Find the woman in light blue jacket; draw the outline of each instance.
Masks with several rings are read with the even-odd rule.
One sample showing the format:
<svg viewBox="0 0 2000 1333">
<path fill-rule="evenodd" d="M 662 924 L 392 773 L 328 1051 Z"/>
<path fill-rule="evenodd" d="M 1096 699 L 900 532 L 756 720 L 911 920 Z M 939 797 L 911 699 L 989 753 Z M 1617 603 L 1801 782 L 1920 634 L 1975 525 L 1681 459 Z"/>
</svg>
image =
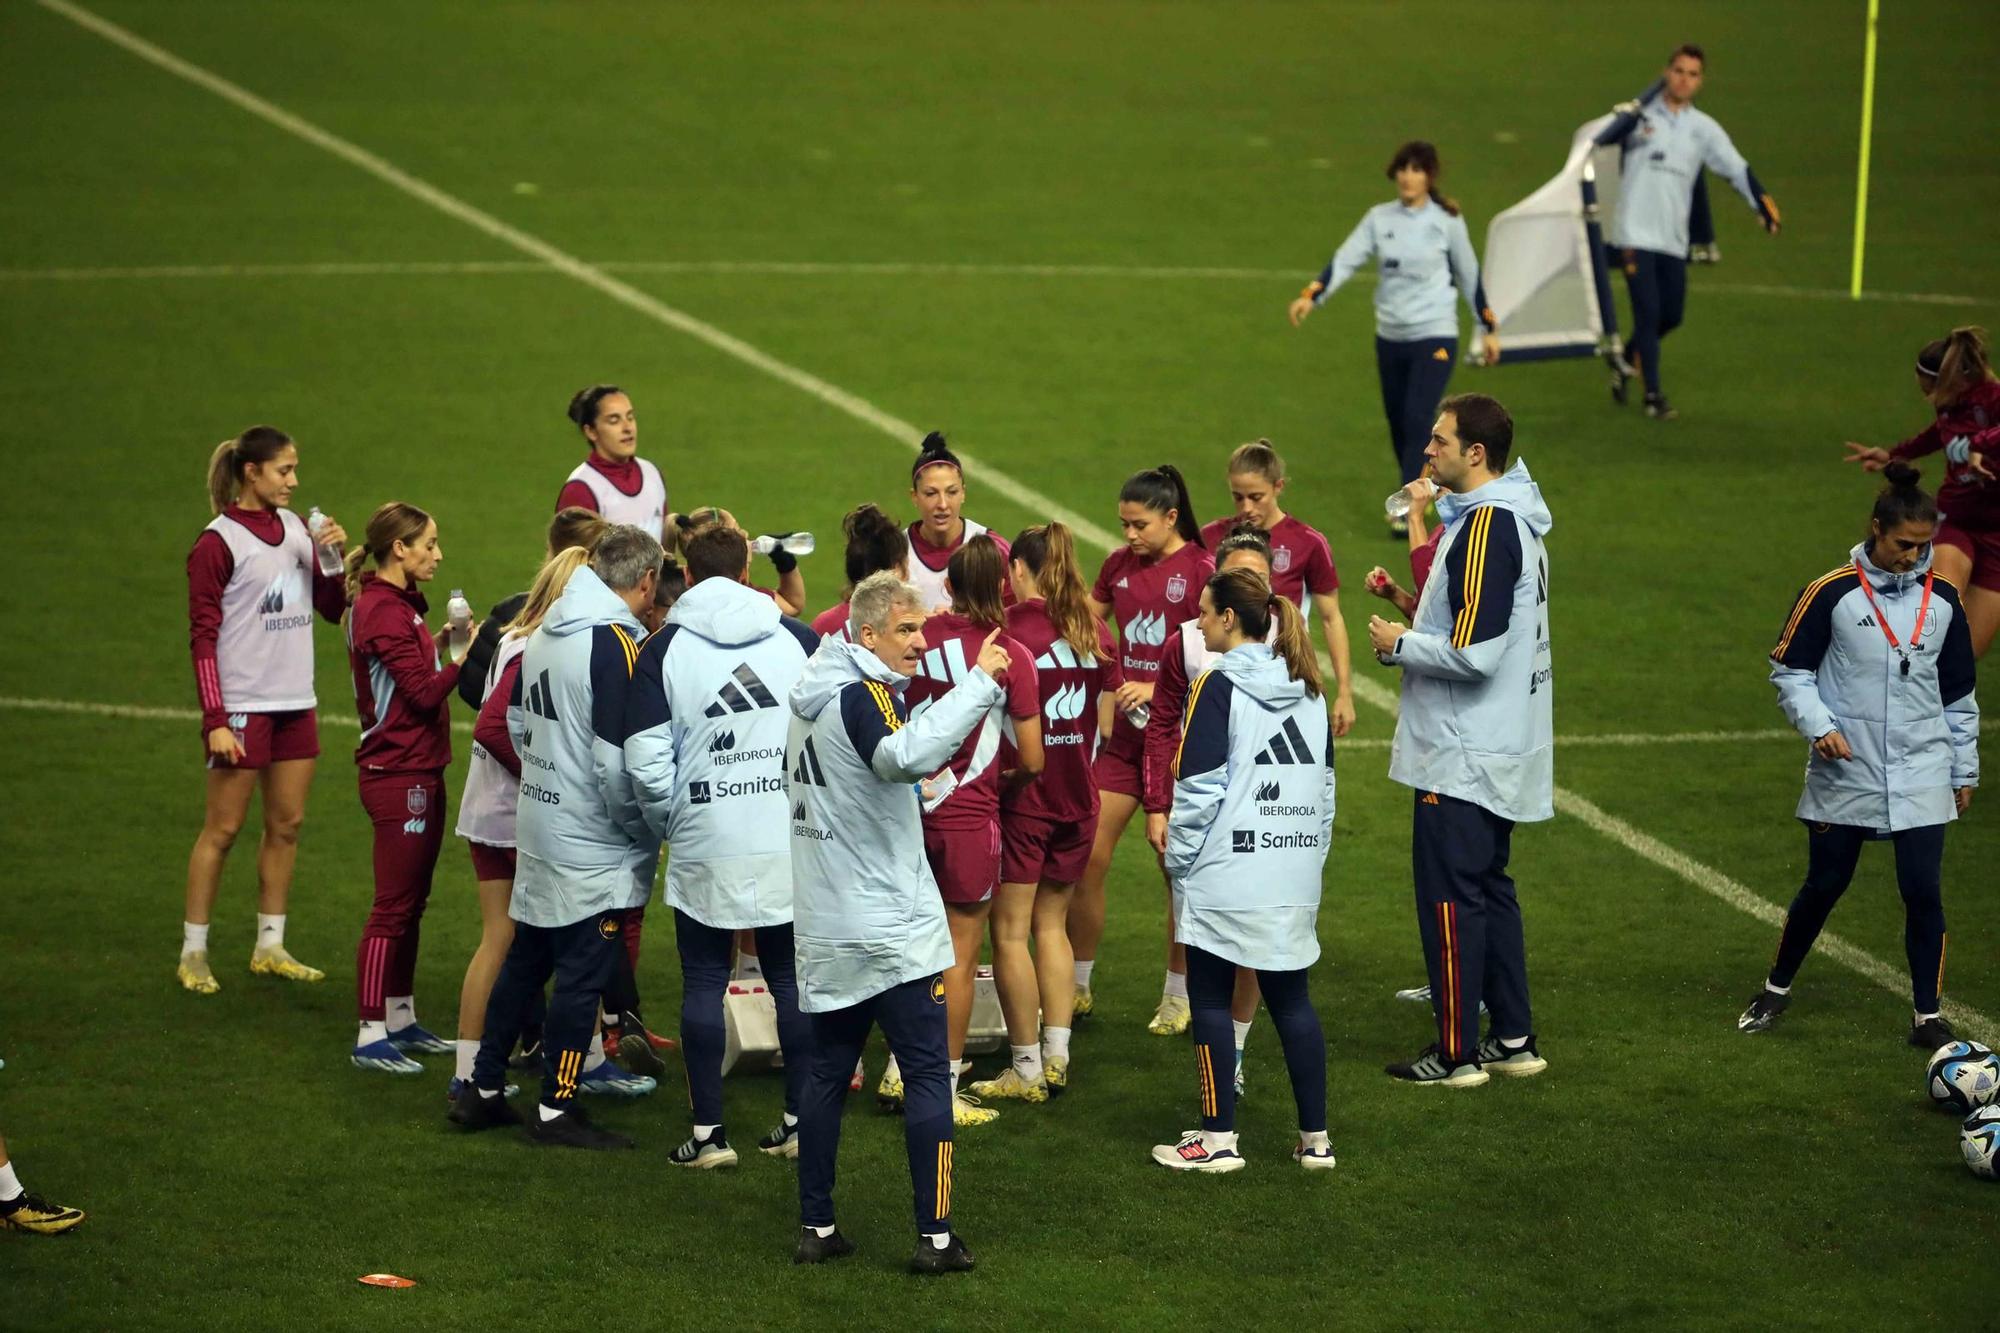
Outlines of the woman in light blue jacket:
<svg viewBox="0 0 2000 1333">
<path fill-rule="evenodd" d="M 1875 501 L 1868 537 L 1851 550 L 1848 562 L 1815 580 L 1799 595 L 1771 657 L 1771 676 L 1786 716 L 1811 746 L 1797 817 L 1807 825 L 1809 856 L 1805 882 L 1791 904 L 1768 981 L 1738 1020 L 1739 1030 L 1751 1033 L 1767 1030 L 1787 1007 L 1794 978 L 1832 909 L 1849 885 L 1864 842 L 1885 839 L 1893 842 L 1899 890 L 1906 907 L 1905 942 L 1914 999 L 1909 1044 L 1930 1052 L 1956 1036 L 1939 1011 L 1946 938 L 1940 888 L 1945 827 L 1968 808 L 1978 777 L 1975 663 L 1958 589 L 1932 570 L 1932 545 L 1940 515 L 1913 467 L 1893 462 L 1884 471 L 1889 483 Z"/>
<path fill-rule="evenodd" d="M 1495 319 L 1485 300 L 1469 230 L 1456 202 L 1436 187 L 1442 167 L 1435 147 L 1426 141 L 1412 141 L 1399 147 L 1385 172 L 1396 185 L 1397 199 L 1371 208 L 1288 310 L 1292 324 L 1299 324 L 1372 258 L 1377 262 L 1375 350 L 1382 400 L 1395 456 L 1405 485 L 1422 473 L 1432 425 L 1459 350 L 1458 297 L 1464 299 L 1482 330 L 1481 360 L 1489 364 L 1500 358 Z M 1406 532 L 1406 520 L 1395 519 L 1390 528 L 1397 537 Z"/>
<path fill-rule="evenodd" d="M 1199 623 L 1207 649 L 1223 655 L 1189 687 L 1163 860 L 1173 891 L 1176 938 L 1184 943 L 1203 1126 L 1153 1150 L 1154 1161 L 1173 1169 L 1216 1173 L 1242 1169 L 1234 1118 L 1235 1094 L 1229 1071 L 1235 1050 L 1230 1005 L 1237 967 L 1254 968 L 1285 1054 L 1299 1115 L 1300 1139 L 1293 1158 L 1306 1168 L 1331 1168 L 1335 1161 L 1326 1135 L 1325 1046 L 1320 1023 L 1309 999 L 1306 970 L 1320 955 L 1316 924 L 1336 799 L 1331 728 L 1316 662 L 1300 610 L 1253 571 L 1239 568 L 1211 576 L 1201 595 Z M 1274 621 L 1277 629 L 1273 646 L 1264 643 Z"/>
</svg>

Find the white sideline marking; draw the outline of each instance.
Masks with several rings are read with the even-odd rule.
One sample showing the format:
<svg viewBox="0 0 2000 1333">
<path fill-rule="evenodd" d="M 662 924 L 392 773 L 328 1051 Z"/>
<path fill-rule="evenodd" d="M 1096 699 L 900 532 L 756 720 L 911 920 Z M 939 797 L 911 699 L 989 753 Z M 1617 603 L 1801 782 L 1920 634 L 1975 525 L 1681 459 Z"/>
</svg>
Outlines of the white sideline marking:
<svg viewBox="0 0 2000 1333">
<path fill-rule="evenodd" d="M 591 267 L 606 273 L 789 276 L 937 276 L 1075 278 L 1164 281 L 1204 280 L 1278 282 L 1297 279 L 1298 270 L 1231 266 L 1163 266 L 1091 264 L 921 262 L 880 261 L 634 260 L 589 262 Z M 0 281 L 90 281 L 306 277 L 536 274 L 559 271 L 554 264 L 523 261 L 355 261 L 322 262 L 0 269 Z M 1701 292 L 1845 302 L 1853 299 L 1846 290 L 1768 284 L 1726 283 L 1702 286 Z M 1860 299 L 1870 302 L 1972 307 L 1989 303 L 1982 297 L 1955 294 L 1864 291 Z"/>
<path fill-rule="evenodd" d="M 73 700 L 0 696 L 0 709 L 166 722 L 200 722 L 202 715 L 198 709 L 116 704 Z M 350 715 L 320 713 L 319 724 L 359 730 L 359 718 Z M 454 719 L 453 730 L 469 734 L 474 729 L 472 723 Z"/>
<path fill-rule="evenodd" d="M 916 427 L 707 323 L 655 299 L 538 238 L 518 230 L 352 144 L 66 0 L 36 0 L 44 8 L 65 17 L 153 65 L 205 89 L 270 124 L 347 161 L 407 195 L 465 223 L 640 312 L 807 393 L 915 449 L 919 441 Z M 1769 924 L 1783 912 L 1716 870 L 1615 819 L 1585 799 L 1558 786 L 1555 791 L 1557 806 L 1597 831 L 1707 893 Z M 967 473 L 1024 508 L 1067 523 L 1083 539 L 1104 550 L 1117 544 L 1112 534 L 1007 475 L 962 456 Z M 1820 937 L 1827 953 L 1893 993 L 1904 994 L 1904 979 L 1873 957 L 1828 933 Z M 1370 676 L 1352 680 L 1357 696 L 1394 715 L 1397 694 Z M 1955 1005 L 1950 1010 L 1989 1041 L 1994 1025 L 1984 1016 Z"/>
</svg>

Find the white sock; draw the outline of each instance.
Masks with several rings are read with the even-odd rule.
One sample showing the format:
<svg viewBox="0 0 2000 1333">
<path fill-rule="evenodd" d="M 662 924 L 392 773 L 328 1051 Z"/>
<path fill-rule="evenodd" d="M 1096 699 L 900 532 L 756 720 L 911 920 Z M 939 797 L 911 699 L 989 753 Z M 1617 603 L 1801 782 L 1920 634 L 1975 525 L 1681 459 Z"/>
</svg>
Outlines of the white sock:
<svg viewBox="0 0 2000 1333">
<path fill-rule="evenodd" d="M 799 1118 L 795 1115 L 789 1112 L 784 1112 L 782 1119 L 782 1124 L 787 1129 L 795 1127 L 799 1122 Z"/>
<path fill-rule="evenodd" d="M 1511 1051 L 1517 1051 L 1525 1049 L 1529 1041 L 1529 1037 L 1506 1037 L 1500 1038 L 1500 1045 L 1505 1049 Z"/>
<path fill-rule="evenodd" d="M 929 1240 L 935 1250 L 942 1251 L 948 1248 L 951 1233 L 947 1231 L 934 1233 L 926 1233 Z"/>
<path fill-rule="evenodd" d="M 960 1060 L 952 1060 L 950 1064 L 950 1088 L 952 1097 L 955 1101 L 958 1095 L 960 1075 L 965 1063 Z"/>
<path fill-rule="evenodd" d="M 1791 986 L 1780 987 L 1768 981 L 1765 984 L 1765 988 L 1768 992 L 1780 995 L 1788 995 L 1791 989 Z"/>
<path fill-rule="evenodd" d="M 562 1116 L 565 1112 L 561 1110 L 552 1108 L 544 1103 L 538 1106 L 540 1120 L 544 1123 L 550 1122 Z"/>
<path fill-rule="evenodd" d="M 721 1129 L 721 1125 L 705 1125 L 697 1124 L 693 1127 L 693 1137 L 699 1141 L 705 1141 L 711 1138 Z"/>
<path fill-rule="evenodd" d="M 1187 985 L 1185 973 L 1177 973 L 1170 970 L 1166 972 L 1163 993 L 1164 997 L 1187 998 Z"/>
<path fill-rule="evenodd" d="M 380 1020 L 360 1020 L 356 1043 L 357 1049 L 387 1039 L 387 1030 L 386 1023 Z"/>
<path fill-rule="evenodd" d="M 268 914 L 258 913 L 257 920 L 256 950 L 278 949 L 283 947 L 286 915 L 282 913 L 278 914 Z"/>
<path fill-rule="evenodd" d="M 619 1027 L 619 1017 L 605 1009 L 600 1005 L 598 1017 L 598 1023 L 600 1027 Z"/>
<path fill-rule="evenodd" d="M 858 1059 L 855 1069 L 855 1074 L 856 1078 L 865 1077 L 865 1056 Z"/>
<path fill-rule="evenodd" d="M 417 1019 L 414 1011 L 413 996 L 385 997 L 385 1018 L 390 1031 L 401 1031 L 416 1024 Z"/>
<path fill-rule="evenodd" d="M 1069 1059 L 1069 1043 L 1072 1029 L 1065 1027 L 1045 1027 L 1043 1031 L 1043 1044 L 1044 1060 L 1058 1059 L 1065 1060 Z"/>
<path fill-rule="evenodd" d="M 473 1078 L 474 1063 L 480 1044 L 478 1040 L 461 1039 L 456 1040 L 456 1077 L 469 1081 Z"/>
<path fill-rule="evenodd" d="M 1234 1131 L 1203 1131 L 1202 1136 L 1204 1147 L 1210 1152 L 1225 1150 L 1233 1150 L 1237 1148 L 1238 1134 Z"/>
<path fill-rule="evenodd" d="M 1044 1076 L 1044 1072 L 1040 1046 L 1034 1042 L 1024 1046 L 1011 1046 L 1012 1065 L 1019 1076 L 1026 1082 L 1033 1083 L 1041 1080 Z"/>
<path fill-rule="evenodd" d="M 884 1075 L 884 1080 L 900 1081 L 901 1077 L 899 1064 L 892 1050 L 885 1066 Z"/>
<path fill-rule="evenodd" d="M 833 1224 L 825 1226 L 808 1226 L 804 1229 L 811 1231 L 819 1238 L 831 1237 L 837 1229 Z"/>
<path fill-rule="evenodd" d="M 1940 1014 L 1936 1012 L 1930 1013 L 1915 1013 L 1915 1022 L 1920 1024 L 1927 1021 L 1939 1018 Z"/>
<path fill-rule="evenodd" d="M 1073 966 L 1076 988 L 1088 991 L 1091 987 L 1091 979 L 1095 964 L 1094 960 L 1075 960 Z"/>
<path fill-rule="evenodd" d="M 1323 1149 L 1330 1148 L 1330 1142 L 1326 1131 L 1309 1132 L 1300 1130 L 1300 1142 L 1302 1147 L 1310 1149 Z"/>
<path fill-rule="evenodd" d="M 24 1193 L 24 1187 L 20 1184 L 13 1166 L 10 1162 L 0 1166 L 0 1202 L 10 1202 Z"/>
<path fill-rule="evenodd" d="M 585 1060 L 581 1072 L 590 1072 L 606 1063 L 606 1056 L 604 1051 L 601 1033 L 593 1033 Z"/>
<path fill-rule="evenodd" d="M 1232 1019 L 1232 1023 L 1234 1031 L 1235 1049 L 1240 1053 L 1245 1049 L 1248 1037 L 1254 1020 L 1237 1021 Z"/>
<path fill-rule="evenodd" d="M 493 1089 L 475 1088 L 482 1099 L 491 1099 L 500 1097 L 502 1094 L 502 1089 Z"/>
<path fill-rule="evenodd" d="M 205 923 L 200 925 L 184 922 L 182 955 L 206 951 L 208 946 L 209 925 Z"/>
</svg>

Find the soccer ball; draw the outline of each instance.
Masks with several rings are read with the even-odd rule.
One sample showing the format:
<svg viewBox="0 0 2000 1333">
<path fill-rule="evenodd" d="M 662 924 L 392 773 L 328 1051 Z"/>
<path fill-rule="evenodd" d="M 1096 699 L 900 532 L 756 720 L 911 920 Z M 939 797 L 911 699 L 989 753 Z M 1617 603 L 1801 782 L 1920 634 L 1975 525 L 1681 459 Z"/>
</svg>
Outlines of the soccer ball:
<svg viewBox="0 0 2000 1333">
<path fill-rule="evenodd" d="M 1980 1043 L 1960 1040 L 1941 1046 L 1932 1056 L 1927 1070 L 1926 1089 L 1933 1103 L 1940 1108 L 1964 1115 L 1993 1102 L 2000 1089 L 2000 1061 L 1989 1048 Z"/>
<path fill-rule="evenodd" d="M 2000 1179 L 2000 1105 L 1988 1105 L 1978 1109 L 1965 1119 L 1961 1134 L 1961 1150 L 1967 1167 L 1974 1175 L 1987 1180 Z"/>
</svg>

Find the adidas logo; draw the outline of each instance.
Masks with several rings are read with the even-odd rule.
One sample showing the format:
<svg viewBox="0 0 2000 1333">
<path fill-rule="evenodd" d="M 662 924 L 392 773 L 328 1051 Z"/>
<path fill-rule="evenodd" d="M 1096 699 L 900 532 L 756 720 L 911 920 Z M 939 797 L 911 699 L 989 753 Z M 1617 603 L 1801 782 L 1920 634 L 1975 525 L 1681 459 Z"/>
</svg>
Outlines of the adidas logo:
<svg viewBox="0 0 2000 1333">
<path fill-rule="evenodd" d="M 768 689 L 747 663 L 740 664 L 732 673 L 732 680 L 725 682 L 718 692 L 719 698 L 704 710 L 704 715 L 710 718 L 720 718 L 732 712 L 741 713 L 763 708 L 776 708 L 777 702 Z"/>
<path fill-rule="evenodd" d="M 1296 719 L 1288 717 L 1281 728 L 1254 757 L 1254 762 L 1261 764 L 1309 764 L 1315 762 L 1312 752 L 1298 728 Z"/>
<path fill-rule="evenodd" d="M 965 640 L 955 639 L 938 647 L 928 650 L 923 656 L 919 670 L 926 678 L 954 685 L 967 678 L 972 668 L 965 658 Z"/>
<path fill-rule="evenodd" d="M 1120 589 L 1125 589 L 1129 588 L 1129 578 L 1122 577 L 1115 586 Z"/>
<path fill-rule="evenodd" d="M 1095 655 L 1086 655 L 1080 658 L 1065 640 L 1058 640 L 1049 651 L 1035 659 L 1036 666 L 1043 670 L 1068 669 L 1093 669 L 1096 665 Z"/>
<path fill-rule="evenodd" d="M 1866 615 L 1857 623 L 1858 627 L 1877 627 L 1877 622 L 1871 613 Z"/>
<path fill-rule="evenodd" d="M 708 748 L 710 753 L 726 752 L 734 749 L 736 743 L 733 731 L 725 730 L 716 734 Z"/>
<path fill-rule="evenodd" d="M 1088 691 L 1083 683 L 1060 686 L 1044 705 L 1044 716 L 1051 726 L 1075 720 L 1083 714 L 1088 702 Z"/>
<path fill-rule="evenodd" d="M 813 740 L 809 735 L 804 742 L 791 768 L 791 781 L 801 785 L 815 785 L 823 787 L 827 785 L 817 758 Z M 795 817 L 804 818 L 802 812 Z M 803 811 L 802 802 L 798 810 Z"/>
<path fill-rule="evenodd" d="M 1120 629 L 1127 645 L 1159 647 L 1165 644 L 1168 632 L 1168 624 L 1165 614 L 1161 612 L 1142 613 Z"/>
<path fill-rule="evenodd" d="M 554 694 L 546 668 L 540 674 L 537 680 L 529 685 L 525 695 L 525 703 L 530 714 L 554 721 L 560 720 L 553 706 Z"/>
<path fill-rule="evenodd" d="M 1256 790 L 1254 798 L 1257 802 L 1271 802 L 1276 801 L 1280 798 L 1281 792 L 1280 784 L 1276 781 L 1272 781 L 1260 785 Z"/>
</svg>

